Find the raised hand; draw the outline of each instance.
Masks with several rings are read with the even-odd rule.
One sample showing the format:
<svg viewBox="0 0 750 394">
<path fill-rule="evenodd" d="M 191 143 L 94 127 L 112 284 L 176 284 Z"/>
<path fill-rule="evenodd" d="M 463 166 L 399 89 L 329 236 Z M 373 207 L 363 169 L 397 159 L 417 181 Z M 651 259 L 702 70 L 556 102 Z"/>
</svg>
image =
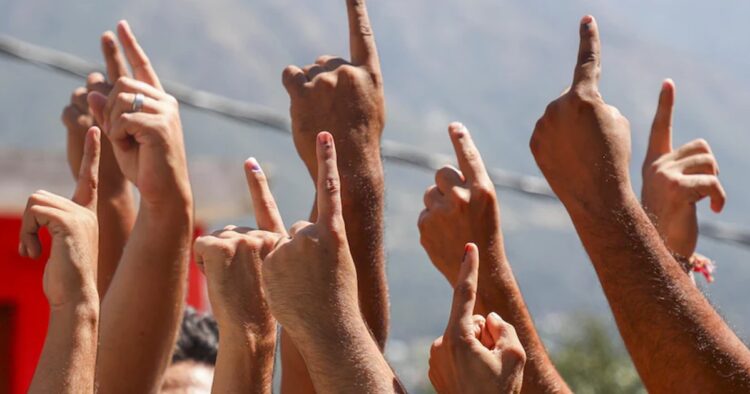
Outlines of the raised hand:
<svg viewBox="0 0 750 394">
<path fill-rule="evenodd" d="M 103 138 L 101 142 L 101 151 L 98 216 L 100 235 L 99 239 L 98 286 L 100 297 L 103 298 L 118 265 L 125 244 L 135 221 L 136 209 L 130 183 L 123 174 L 116 159 L 109 138 Z M 101 124 L 95 120 L 87 99 L 88 93 L 95 92 L 102 95 L 109 95 L 113 82 L 121 77 L 130 75 L 116 39 L 112 32 L 105 32 L 101 38 L 101 49 L 105 60 L 108 78 L 99 73 L 93 73 L 88 76 L 86 86 L 77 88 L 73 93 L 70 104 L 63 111 L 62 119 L 67 129 L 67 145 L 68 161 L 76 179 L 79 171 L 83 150 L 84 136 L 89 127 Z"/>
<path fill-rule="evenodd" d="M 98 177 L 101 135 L 98 128 L 91 128 L 86 134 L 82 159 L 75 194 L 70 200 L 42 190 L 35 193 L 29 198 L 23 218 L 20 236 L 19 253 L 23 257 L 38 258 L 42 252 L 37 233 L 41 227 L 47 227 L 52 237 L 52 246 L 49 260 L 45 268 L 43 284 L 45 293 L 52 309 L 90 298 L 98 299 L 96 288 L 96 261 L 98 241 L 98 227 L 96 217 Z"/>
<path fill-rule="evenodd" d="M 750 352 L 696 288 L 667 248 L 633 192 L 628 173 L 630 154 L 630 132 L 628 122 L 612 107 L 605 104 L 598 92 L 597 84 L 600 72 L 599 29 L 592 16 L 587 16 L 581 21 L 580 30 L 581 41 L 573 86 L 570 91 L 552 103 L 537 124 L 531 143 L 532 151 L 539 166 L 551 186 L 565 206 L 596 271 L 620 332 L 646 389 L 650 392 L 748 392 L 750 388 Z M 658 145 L 665 149 L 667 138 L 657 137 Z"/>
<path fill-rule="evenodd" d="M 475 313 L 480 314 L 501 313 L 518 331 L 518 336 L 528 355 L 523 386 L 524 392 L 565 392 L 569 390 L 550 360 L 538 335 L 506 256 L 501 229 L 500 211 L 496 194 L 479 152 L 466 128 L 457 122 L 449 125 L 449 134 L 454 147 L 459 167 L 446 166 L 437 171 L 434 185 L 429 188 L 424 197 L 425 208 L 420 215 L 418 223 L 422 244 L 434 265 L 440 270 L 452 286 L 456 287 L 460 271 L 463 267 L 461 253 L 468 242 L 476 244 L 479 251 L 479 261 L 478 290 Z"/>
<path fill-rule="evenodd" d="M 683 258 L 691 258 L 695 252 L 698 236 L 698 226 L 696 208 L 696 202 L 710 196 L 712 210 L 717 213 L 722 210 L 726 199 L 726 194 L 718 178 L 719 167 L 707 141 L 700 139 L 692 141 L 675 150 L 672 147 L 672 118 L 675 96 L 675 86 L 671 80 L 666 80 L 663 84 L 655 117 L 653 122 L 648 150 L 643 166 L 643 186 L 641 195 L 644 208 L 651 218 L 668 248 L 675 254 Z"/>
<path fill-rule="evenodd" d="M 98 229 L 96 216 L 98 177 L 100 153 L 100 129 L 93 127 L 86 134 L 77 185 L 72 201 L 45 191 L 36 192 L 29 199 L 23 218 L 20 236 L 19 252 L 22 257 L 39 258 L 42 252 L 37 233 L 41 227 L 47 227 L 52 237 L 50 256 L 44 271 L 43 282 L 44 293 L 50 305 L 49 325 L 43 350 L 29 390 L 30 393 L 60 392 L 65 393 L 94 392 L 97 331 L 99 312 L 99 296 L 97 292 L 97 247 Z"/>
<path fill-rule="evenodd" d="M 616 108 L 606 104 L 598 90 L 600 71 L 600 50 L 599 31 L 592 17 L 586 16 L 580 26 L 581 40 L 572 88 L 550 104 L 536 125 L 531 141 L 531 150 L 540 169 L 557 195 L 571 212 L 608 210 L 606 205 L 619 203 L 617 198 L 622 190 L 631 190 L 628 168 L 630 157 L 630 132 L 629 123 Z"/>
<path fill-rule="evenodd" d="M 268 187 L 266 178 L 255 158 L 246 162 L 245 168 L 259 230 L 229 226 L 208 236 L 197 238 L 194 247 L 196 262 L 201 266 L 207 278 L 209 299 L 220 330 L 220 343 L 213 388 L 213 392 L 271 392 L 276 335 L 276 322 L 269 309 L 261 284 L 262 261 L 286 233 L 273 197 Z"/>
<path fill-rule="evenodd" d="M 127 59 L 133 70 L 134 79 L 123 75 L 117 79 L 107 97 L 97 92 L 90 93 L 88 100 L 93 112 L 113 146 L 116 159 L 126 178 L 135 184 L 145 202 L 154 205 L 164 205 L 173 198 L 188 199 L 190 194 L 187 179 L 187 171 L 182 130 L 177 100 L 163 91 L 157 75 L 153 69 L 148 58 L 137 42 L 128 24 L 123 21 L 118 26 L 118 33 Z"/>
<path fill-rule="evenodd" d="M 357 288 L 357 274 L 349 249 L 342 212 L 339 176 L 333 137 L 326 131 L 317 136 L 317 205 L 318 215 L 316 223 L 298 222 L 289 231 L 290 238 L 281 240 L 273 251 L 264 260 L 262 275 L 264 288 L 272 312 L 295 343 L 305 362 L 315 389 L 319 392 L 346 392 L 357 386 L 359 392 L 377 392 L 392 391 L 399 385 L 371 336 L 360 312 Z"/>
<path fill-rule="evenodd" d="M 479 252 L 476 245 L 467 243 L 456 283 L 450 317 L 444 335 L 434 341 L 430 352 L 429 377 L 437 393 L 519 393 L 521 389 L 526 355 L 513 326 L 507 323 L 497 314 L 493 312 L 486 316 L 474 315 L 479 273 Z"/>
<path fill-rule="evenodd" d="M 75 89 L 72 94 L 70 104 L 63 109 L 62 120 L 68 131 L 67 147 L 68 161 L 75 178 L 79 171 L 85 133 L 92 126 L 102 126 L 96 120 L 93 113 L 89 107 L 87 97 L 90 92 L 97 92 L 102 95 L 108 95 L 115 81 L 121 77 L 129 75 L 115 36 L 111 32 L 107 32 L 102 35 L 101 42 L 101 50 L 106 63 L 108 78 L 97 72 L 92 73 L 87 77 L 86 86 Z M 111 143 L 105 138 L 101 143 L 102 156 L 100 166 L 100 194 L 104 194 L 102 198 L 110 198 L 110 196 L 126 192 L 128 183 L 121 171 L 113 153 Z"/>
<path fill-rule="evenodd" d="M 122 20 L 117 27 L 118 36 L 126 59 L 132 70 L 133 78 L 120 76 L 107 96 L 94 91 L 88 95 L 89 106 L 111 143 L 117 162 L 125 177 L 137 187 L 140 193 L 140 205 L 137 217 L 102 305 L 99 353 L 96 373 L 99 390 L 107 392 L 150 392 L 158 390 L 171 357 L 183 311 L 193 228 L 193 206 L 182 131 L 177 101 L 163 91 L 159 80 L 146 55 L 136 40 L 128 24 Z M 110 74 L 125 72 L 125 62 L 117 61 L 110 65 Z"/>
<path fill-rule="evenodd" d="M 366 165 L 380 167 L 380 142 L 385 120 L 385 104 L 379 60 L 373 33 L 364 0 L 346 0 L 349 19 L 350 60 L 328 55 L 320 56 L 314 64 L 305 67 L 289 66 L 283 71 L 283 83 L 291 99 L 291 113 L 294 142 L 298 152 L 314 180 L 316 176 L 316 135 L 319 130 L 329 130 L 342 148 L 338 159 L 343 177 L 355 176 L 351 172 L 361 168 L 367 170 Z"/>
<path fill-rule="evenodd" d="M 455 285 L 461 265 L 461 253 L 463 246 L 470 242 L 475 242 L 486 255 L 487 260 L 504 262 L 505 258 L 500 223 L 500 211 L 494 187 L 487 173 L 480 155 L 466 127 L 459 123 L 454 123 L 449 126 L 449 133 L 458 161 L 459 169 L 449 166 L 444 166 L 435 174 L 435 184 L 428 188 L 424 196 L 425 209 L 421 212 L 418 223 L 420 231 L 420 240 L 431 260 L 452 285 Z M 486 267 L 486 275 L 491 271 L 491 267 Z"/>
</svg>

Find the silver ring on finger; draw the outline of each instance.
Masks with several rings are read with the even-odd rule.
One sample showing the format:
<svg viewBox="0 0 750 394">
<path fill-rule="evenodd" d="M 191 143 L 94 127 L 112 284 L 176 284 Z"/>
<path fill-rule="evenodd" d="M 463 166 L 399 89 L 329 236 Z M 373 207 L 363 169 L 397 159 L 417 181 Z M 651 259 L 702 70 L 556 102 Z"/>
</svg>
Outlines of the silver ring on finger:
<svg viewBox="0 0 750 394">
<path fill-rule="evenodd" d="M 144 101 L 145 97 L 142 93 L 136 93 L 132 103 L 131 112 L 135 113 L 140 112 L 143 110 Z"/>
</svg>

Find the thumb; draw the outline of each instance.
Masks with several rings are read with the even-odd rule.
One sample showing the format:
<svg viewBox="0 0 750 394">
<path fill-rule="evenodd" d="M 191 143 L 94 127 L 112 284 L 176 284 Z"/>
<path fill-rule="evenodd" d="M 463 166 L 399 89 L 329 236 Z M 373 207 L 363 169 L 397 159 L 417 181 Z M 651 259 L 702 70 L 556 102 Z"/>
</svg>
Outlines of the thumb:
<svg viewBox="0 0 750 394">
<path fill-rule="evenodd" d="M 88 94 L 87 99 L 89 107 L 98 125 L 103 125 L 104 117 L 104 110 L 107 100 L 107 96 L 97 91 L 93 91 Z"/>
<path fill-rule="evenodd" d="M 478 279 L 479 259 L 477 245 L 470 243 L 465 246 L 465 254 L 463 260 L 454 290 L 453 303 L 448 325 L 454 327 L 463 327 L 465 322 L 470 322 L 465 326 L 470 327 L 474 326 L 472 318 L 475 305 Z"/>
<path fill-rule="evenodd" d="M 97 194 L 99 175 L 99 165 L 101 149 L 101 130 L 97 127 L 92 127 L 87 131 L 84 147 L 84 151 L 75 192 L 73 196 L 72 201 L 93 211 L 96 212 L 97 200 Z"/>
<path fill-rule="evenodd" d="M 667 79 L 663 82 L 660 94 L 657 109 L 652 126 L 647 154 L 648 161 L 651 161 L 660 156 L 672 151 L 672 122 L 675 97 L 675 87 L 674 83 L 671 79 Z"/>
<path fill-rule="evenodd" d="M 333 225 L 341 218 L 342 214 L 340 191 L 340 180 L 337 165 L 337 159 L 334 141 L 332 135 L 325 131 L 318 134 L 316 143 L 317 147 L 318 174 L 317 179 L 317 196 L 318 222 L 322 222 L 329 226 Z"/>
</svg>

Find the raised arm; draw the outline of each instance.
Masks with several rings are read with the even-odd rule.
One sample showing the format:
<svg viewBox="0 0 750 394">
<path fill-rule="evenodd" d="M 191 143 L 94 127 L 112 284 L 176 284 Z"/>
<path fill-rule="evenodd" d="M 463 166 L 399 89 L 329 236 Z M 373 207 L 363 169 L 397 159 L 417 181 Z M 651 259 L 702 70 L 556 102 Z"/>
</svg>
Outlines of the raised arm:
<svg viewBox="0 0 750 394">
<path fill-rule="evenodd" d="M 719 167 L 708 143 L 703 139 L 694 140 L 674 150 L 672 146 L 672 116 L 675 99 L 675 86 L 673 81 L 667 79 L 662 85 L 657 111 L 653 122 L 648 150 L 643 165 L 643 185 L 641 195 L 643 206 L 667 247 L 687 272 L 697 271 L 703 274 L 711 282 L 712 262 L 695 253 L 698 239 L 698 225 L 696 205 L 702 199 L 710 197 L 712 210 L 717 213 L 722 210 L 726 199 L 726 194 L 718 177 Z"/>
<path fill-rule="evenodd" d="M 249 159 L 244 166 L 252 197 L 259 231 L 233 226 L 229 226 L 208 236 L 200 237 L 194 247 L 197 263 L 201 265 L 208 281 L 209 298 L 219 327 L 220 341 L 212 391 L 216 393 L 271 393 L 276 339 L 276 322 L 268 307 L 261 284 L 262 259 L 270 252 L 279 239 L 287 236 L 263 171 L 255 159 Z"/>
<path fill-rule="evenodd" d="M 89 94 L 89 103 L 97 117 L 103 120 L 104 130 L 111 143 L 119 166 L 126 178 L 136 186 L 140 193 L 140 205 L 135 225 L 123 253 L 122 259 L 102 305 L 99 356 L 97 362 L 97 382 L 102 392 L 152 392 L 159 389 L 164 372 L 170 361 L 182 314 L 193 225 L 193 203 L 188 177 L 182 131 L 177 101 L 162 90 L 158 78 L 127 24 L 123 21 L 118 26 L 119 37 L 135 78 L 120 77 L 107 97 L 96 92 Z"/>
<path fill-rule="evenodd" d="M 315 224 L 301 222 L 294 225 L 289 233 L 291 238 L 282 239 L 264 261 L 262 274 L 264 289 L 272 312 L 297 346 L 304 360 L 316 391 L 322 393 L 368 393 L 401 392 L 402 388 L 371 335 L 363 319 L 358 300 L 356 270 L 348 245 L 341 203 L 340 184 L 333 136 L 323 131 L 317 138 L 317 203 L 318 217 Z"/>
<path fill-rule="evenodd" d="M 36 192 L 29 199 L 23 217 L 19 248 L 20 256 L 39 259 L 42 251 L 37 233 L 41 227 L 47 227 L 52 237 L 50 257 L 45 267 L 43 280 L 44 292 L 50 306 L 50 320 L 43 349 L 28 393 L 91 393 L 95 391 L 94 378 L 97 349 L 97 333 L 99 318 L 99 298 L 96 285 L 97 267 L 97 241 L 98 231 L 96 215 L 98 178 L 101 134 L 98 128 L 92 128 L 85 133 L 76 190 L 71 200 L 43 191 Z"/>
<path fill-rule="evenodd" d="M 319 130 L 329 130 L 336 140 L 340 151 L 338 162 L 341 175 L 341 188 L 344 219 L 346 223 L 347 235 L 357 272 L 360 304 L 366 321 L 382 350 L 385 346 L 389 326 L 388 295 L 383 244 L 384 175 L 380 153 L 380 142 L 385 120 L 385 104 L 379 60 L 372 29 L 364 0 L 346 0 L 349 24 L 350 60 L 332 56 L 320 56 L 315 63 L 303 68 L 289 66 L 283 72 L 283 83 L 291 99 L 290 109 L 294 141 L 299 155 L 307 167 L 314 183 L 318 174 L 315 156 L 316 136 Z M 293 387 L 295 392 L 303 391 L 304 381 L 309 382 L 300 358 L 282 334 L 282 390 Z M 310 221 L 317 220 L 314 208 Z"/>
<path fill-rule="evenodd" d="M 463 258 L 456 280 L 450 317 L 444 335 L 435 340 L 431 347 L 429 377 L 436 391 L 441 394 L 478 393 L 517 393 L 521 392 L 526 355 L 513 326 L 507 323 L 494 311 L 486 315 L 473 314 L 476 306 L 479 270 L 479 254 L 476 244 L 466 244 Z"/>
<path fill-rule="evenodd" d="M 480 154 L 473 142 L 470 133 L 461 123 L 450 124 L 449 133 L 455 150 L 460 170 L 448 165 L 436 172 L 435 184 L 426 191 L 424 198 L 425 208 L 420 215 L 418 223 L 422 244 L 433 263 L 443 274 L 455 288 L 464 244 L 474 242 L 480 250 L 479 278 L 476 308 L 476 314 L 487 315 L 492 312 L 498 313 L 514 326 L 526 352 L 527 360 L 523 380 L 523 392 L 565 392 L 569 390 L 551 362 L 534 326 L 513 273 L 505 252 L 501 227 L 500 211 L 496 194 L 485 168 Z"/>
<path fill-rule="evenodd" d="M 536 126 L 531 142 L 531 149 L 542 172 L 568 211 L 598 275 L 621 334 L 646 388 L 651 392 L 750 392 L 750 353 L 684 273 L 680 265 L 671 255 L 640 205 L 631 186 L 628 166 L 630 159 L 630 133 L 628 121 L 614 108 L 604 102 L 598 90 L 600 70 L 600 51 L 599 30 L 593 18 L 588 16 L 582 20 L 580 28 L 581 44 L 573 85 L 570 91 L 550 104 Z"/>
<path fill-rule="evenodd" d="M 109 140 L 105 137 L 101 142 L 100 182 L 98 192 L 99 250 L 98 265 L 98 288 L 100 299 L 104 298 L 109 285 L 115 272 L 136 217 L 136 209 L 131 184 L 124 176 L 117 163 Z M 128 71 L 116 40 L 112 32 L 107 32 L 102 36 L 101 47 L 107 68 L 108 78 L 99 73 L 93 73 L 88 76 L 85 87 L 80 87 L 73 91 L 70 104 L 63 111 L 62 120 L 67 129 L 67 150 L 69 164 L 75 177 L 77 178 L 81 161 L 85 133 L 91 126 L 101 126 L 101 120 L 95 118 L 87 102 L 87 93 L 96 92 L 107 95 L 115 81 L 120 77 L 128 75 Z"/>
</svg>

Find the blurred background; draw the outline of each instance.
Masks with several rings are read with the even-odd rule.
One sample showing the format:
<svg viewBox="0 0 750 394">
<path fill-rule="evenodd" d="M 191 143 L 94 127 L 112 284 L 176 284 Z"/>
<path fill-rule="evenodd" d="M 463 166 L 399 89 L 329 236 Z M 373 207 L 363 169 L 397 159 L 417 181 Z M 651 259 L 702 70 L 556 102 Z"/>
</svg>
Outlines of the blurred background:
<svg viewBox="0 0 750 394">
<path fill-rule="evenodd" d="M 527 145 L 534 124 L 546 105 L 570 83 L 578 45 L 578 20 L 589 12 L 597 17 L 603 42 L 602 94 L 628 118 L 632 124 L 634 188 L 640 191 L 640 169 L 662 79 L 670 77 L 676 81 L 675 146 L 702 136 L 709 141 L 720 163 L 722 181 L 729 197 L 723 213 L 717 216 L 701 203 L 700 216 L 737 224 L 750 223 L 748 168 L 750 136 L 745 116 L 750 102 L 750 36 L 750 3 L 671 0 L 594 1 L 416 0 L 370 0 L 368 5 L 382 61 L 388 108 L 388 122 L 384 137 L 427 151 L 453 155 L 446 127 L 453 119 L 463 121 L 471 130 L 488 166 L 524 174 L 540 176 Z M 346 11 L 343 0 L 215 0 L 113 1 L 0 0 L 0 33 L 100 63 L 99 38 L 103 31 L 113 29 L 118 20 L 127 18 L 162 79 L 266 107 L 284 116 L 289 101 L 280 81 L 281 70 L 288 64 L 307 65 L 324 53 L 349 57 Z M 619 339 L 597 278 L 562 206 L 500 189 L 506 248 L 528 305 L 547 346 L 566 378 L 577 392 L 639 392 L 643 390 Z M 272 187 L 287 225 L 307 216 L 314 196 L 311 182 L 287 135 L 183 107 L 183 124 L 201 225 L 207 230 L 230 223 L 254 224 L 242 174 L 242 160 L 253 154 L 272 176 Z M 387 188 L 386 233 L 393 322 L 387 355 L 411 391 L 430 391 L 426 372 L 429 344 L 445 329 L 452 291 L 420 247 L 416 225 L 424 189 L 434 181 L 432 173 L 386 161 Z M 68 195 L 73 188 L 65 157 L 65 130 L 59 119 L 72 91 L 85 81 L 0 56 L 0 208 L 7 217 L 21 213 L 27 196 L 39 187 Z M 698 251 L 717 261 L 716 282 L 709 286 L 699 277 L 700 287 L 744 340 L 750 328 L 745 291 L 750 275 L 750 249 L 701 238 Z M 13 311 L 9 306 L 0 316 L 0 334 L 10 338 L 1 352 L 13 344 Z M 0 256 L 8 261 L 15 252 L 16 239 L 10 240 Z"/>
</svg>

